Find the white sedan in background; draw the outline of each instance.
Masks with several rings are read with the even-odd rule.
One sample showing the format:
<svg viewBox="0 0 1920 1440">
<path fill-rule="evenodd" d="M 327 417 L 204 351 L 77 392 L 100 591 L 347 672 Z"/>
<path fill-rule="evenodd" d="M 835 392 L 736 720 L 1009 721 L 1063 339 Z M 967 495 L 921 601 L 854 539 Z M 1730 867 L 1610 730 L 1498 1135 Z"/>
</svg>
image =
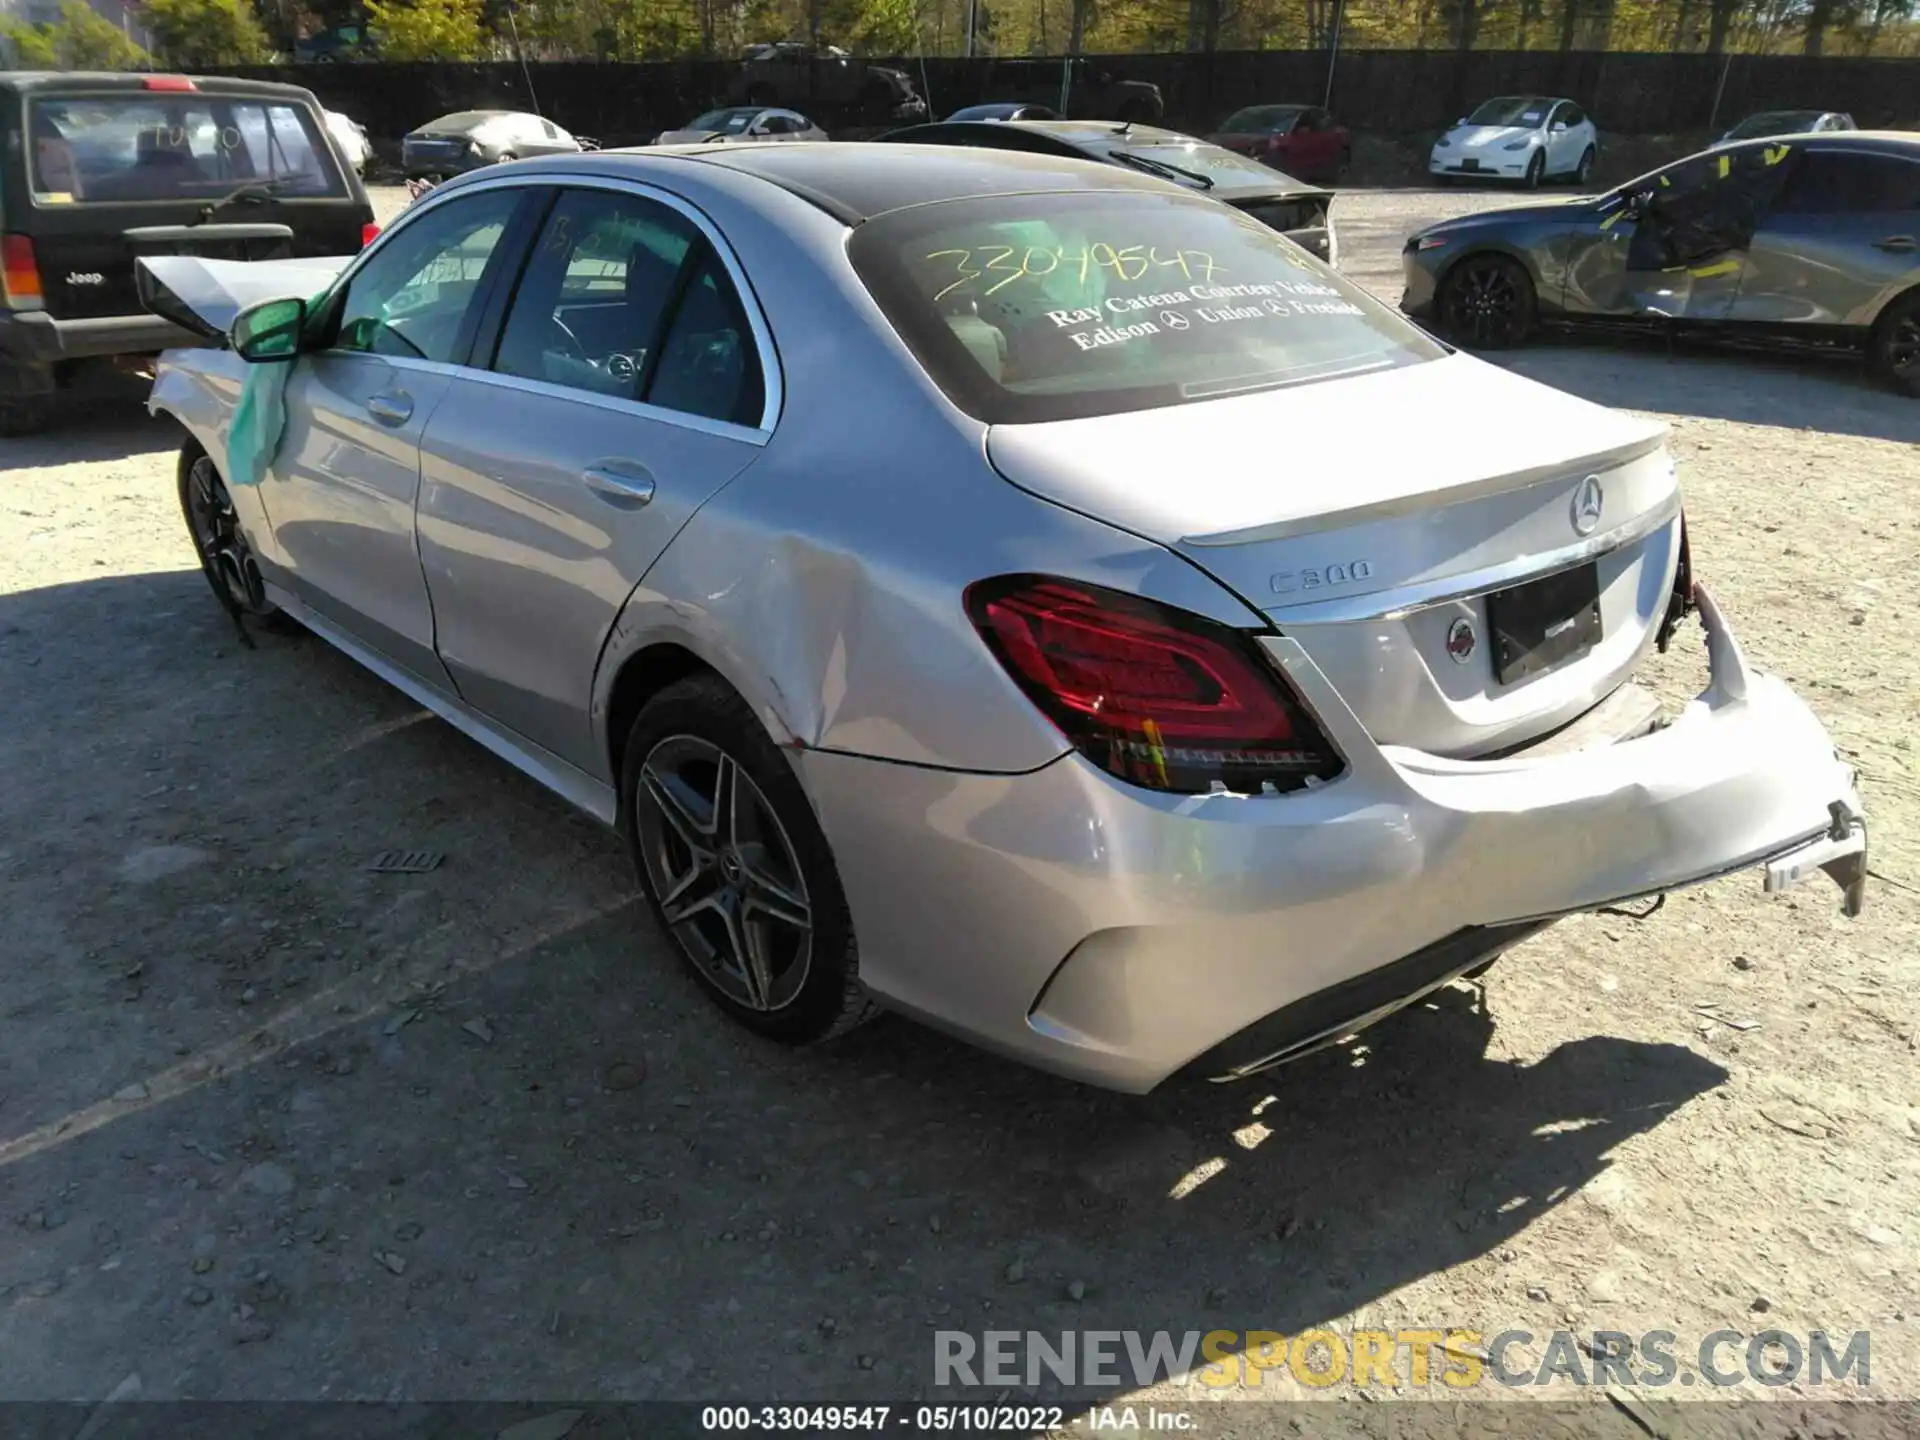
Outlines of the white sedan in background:
<svg viewBox="0 0 1920 1440">
<path fill-rule="evenodd" d="M 745 143 L 792 141 L 826 141 L 829 134 L 802 115 L 791 110 L 761 106 L 745 106 L 719 109 L 702 114 L 682 129 L 661 133 L 654 143 L 664 145 L 722 142 Z"/>
<path fill-rule="evenodd" d="M 1489 100 L 1441 135 L 1432 148 L 1429 165 L 1431 175 L 1519 180 L 1531 189 L 1549 180 L 1562 179 L 1585 185 L 1597 154 L 1597 130 L 1591 119 L 1571 100 L 1534 96 L 1506 96 Z"/>
<path fill-rule="evenodd" d="M 363 174 L 372 151 L 369 137 L 364 127 L 343 113 L 328 110 L 324 112 L 327 126 L 343 156 L 356 172 Z"/>
</svg>

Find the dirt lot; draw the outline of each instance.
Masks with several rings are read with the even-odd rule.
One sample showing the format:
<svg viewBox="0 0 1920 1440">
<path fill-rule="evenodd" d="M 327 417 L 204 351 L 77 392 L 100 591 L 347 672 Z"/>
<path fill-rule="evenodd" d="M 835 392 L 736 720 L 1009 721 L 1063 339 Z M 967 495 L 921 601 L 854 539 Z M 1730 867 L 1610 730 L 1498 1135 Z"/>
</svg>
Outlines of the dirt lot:
<svg viewBox="0 0 1920 1440">
<path fill-rule="evenodd" d="M 1920 1398 L 1920 1069 L 1920 645 L 1920 411 L 1843 366 L 1561 342 L 1521 354 L 1513 366 L 1550 384 L 1670 419 L 1688 488 L 1696 560 L 1758 664 L 1792 678 L 1863 773 L 1876 853 L 1867 915 L 1848 923 L 1830 886 L 1770 900 L 1752 875 L 1678 895 L 1648 919 L 1605 914 L 1563 923 L 1464 987 L 1330 1053 L 1248 1086 L 1126 1100 L 1019 1070 L 905 1023 L 885 1023 L 832 1053 L 787 1054 L 742 1036 L 702 1001 L 649 926 L 618 843 L 315 640 L 266 636 L 243 651 L 194 568 L 173 495 L 173 435 L 126 399 L 55 435 L 0 447 L 0 1218 L 0 1398 L 100 1398 L 134 1378 L 145 1397 L 897 1399 L 929 1389 L 935 1329 L 1274 1329 L 1436 1326 L 1677 1332 L 1684 1380 L 1697 1339 L 1714 1329 L 1872 1330 L 1872 1394 Z M 1391 298 L 1408 228 L 1486 196 L 1382 191 L 1341 201 L 1346 267 Z M 425 876 L 370 875 L 368 858 L 392 847 L 441 849 L 446 864 Z M 1785 1433 L 1806 1387 L 1755 1388 Z M 1666 683 L 1681 688 L 1704 672 L 1691 650 Z M 1309 1393 L 1280 1371 L 1262 1393 Z"/>
</svg>

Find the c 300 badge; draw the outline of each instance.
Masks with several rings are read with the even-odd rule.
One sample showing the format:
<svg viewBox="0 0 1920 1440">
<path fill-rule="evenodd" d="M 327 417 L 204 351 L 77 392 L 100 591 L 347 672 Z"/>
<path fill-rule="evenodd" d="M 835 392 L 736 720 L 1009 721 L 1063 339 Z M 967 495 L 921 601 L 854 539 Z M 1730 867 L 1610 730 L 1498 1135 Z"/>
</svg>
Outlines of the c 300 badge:
<svg viewBox="0 0 1920 1440">
<path fill-rule="evenodd" d="M 1356 559 L 1348 562 L 1276 573 L 1269 578 L 1273 592 L 1284 594 L 1344 586 L 1371 579 L 1373 574 L 1371 563 L 1365 559 Z"/>
</svg>

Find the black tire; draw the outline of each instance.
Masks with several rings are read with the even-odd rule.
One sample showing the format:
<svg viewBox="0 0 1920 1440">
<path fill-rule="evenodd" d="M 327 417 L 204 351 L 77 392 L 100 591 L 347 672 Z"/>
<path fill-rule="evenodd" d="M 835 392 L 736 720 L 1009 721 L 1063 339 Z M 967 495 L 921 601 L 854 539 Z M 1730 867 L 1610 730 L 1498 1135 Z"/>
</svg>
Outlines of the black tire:
<svg viewBox="0 0 1920 1440">
<path fill-rule="evenodd" d="M 1522 182 L 1525 189 L 1534 190 L 1540 188 L 1545 176 L 1545 154 L 1543 150 L 1536 150 L 1529 161 Z"/>
<path fill-rule="evenodd" d="M 52 394 L 7 397 L 0 400 L 0 437 L 21 438 L 41 433 L 50 425 L 56 415 L 56 396 Z"/>
<path fill-rule="evenodd" d="M 1452 338 L 1473 348 L 1506 349 L 1523 344 L 1532 332 L 1537 316 L 1537 296 L 1533 281 L 1523 265 L 1509 256 L 1484 252 L 1464 257 L 1447 272 L 1437 294 L 1436 312 L 1440 327 Z"/>
<path fill-rule="evenodd" d="M 1874 369 L 1896 389 L 1907 395 L 1920 398 L 1920 290 L 1914 290 L 1895 301 L 1881 317 L 1874 330 L 1870 358 Z"/>
<path fill-rule="evenodd" d="M 860 983 L 853 925 L 830 847 L 800 782 L 747 703 L 718 677 L 706 673 L 671 684 L 646 703 L 628 735 L 622 777 L 623 829 L 653 914 L 690 972 L 724 1013 L 763 1036 L 796 1046 L 820 1042 L 845 1033 L 880 1013 Z M 724 806 L 703 790 L 733 797 Z"/>
<path fill-rule="evenodd" d="M 1584 151 L 1580 161 L 1571 177 L 1571 182 L 1576 186 L 1583 188 L 1588 185 L 1596 156 L 1593 146 L 1588 146 Z"/>
<path fill-rule="evenodd" d="M 258 566 L 237 517 L 223 477 L 214 462 L 197 444 L 190 442 L 181 449 L 177 470 L 177 488 L 181 511 L 204 576 L 223 607 L 272 628 L 289 632 L 299 627 L 265 596 Z"/>
</svg>

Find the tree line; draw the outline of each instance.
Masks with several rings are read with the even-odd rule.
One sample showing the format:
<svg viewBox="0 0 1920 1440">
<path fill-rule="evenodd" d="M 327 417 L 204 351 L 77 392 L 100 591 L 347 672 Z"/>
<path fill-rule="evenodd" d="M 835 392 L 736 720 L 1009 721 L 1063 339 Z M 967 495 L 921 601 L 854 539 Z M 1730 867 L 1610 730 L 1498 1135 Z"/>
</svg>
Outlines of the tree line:
<svg viewBox="0 0 1920 1440">
<path fill-rule="evenodd" d="M 139 35 L 114 26 L 81 0 L 64 0 L 58 20 L 38 25 L 0 19 L 15 65 L 28 68 L 134 69 L 155 65 L 205 72 L 291 58 L 301 37 L 329 31 L 363 36 L 362 52 L 385 60 L 455 62 L 505 58 L 657 61 L 736 56 L 748 44 L 784 38 L 831 44 L 874 56 L 1107 54 L 1344 48 L 1920 55 L 1920 0 L 518 0 L 144 0 L 132 14 Z"/>
</svg>

